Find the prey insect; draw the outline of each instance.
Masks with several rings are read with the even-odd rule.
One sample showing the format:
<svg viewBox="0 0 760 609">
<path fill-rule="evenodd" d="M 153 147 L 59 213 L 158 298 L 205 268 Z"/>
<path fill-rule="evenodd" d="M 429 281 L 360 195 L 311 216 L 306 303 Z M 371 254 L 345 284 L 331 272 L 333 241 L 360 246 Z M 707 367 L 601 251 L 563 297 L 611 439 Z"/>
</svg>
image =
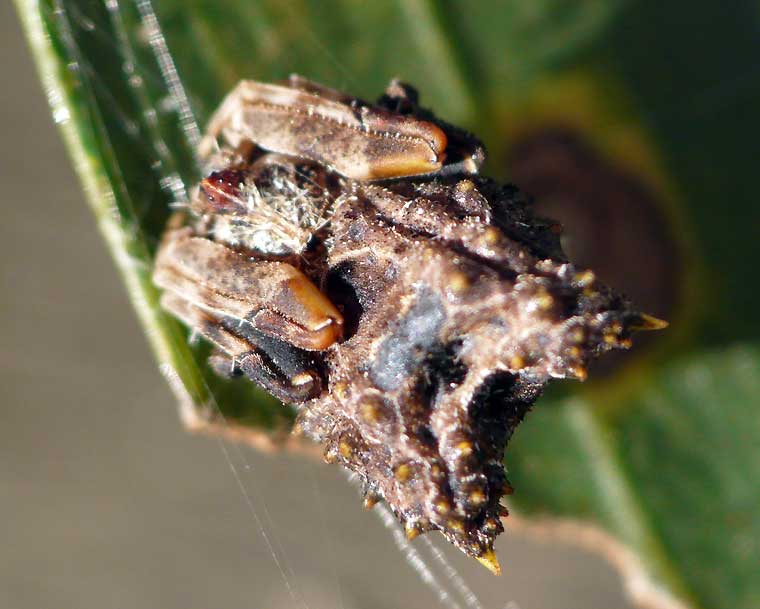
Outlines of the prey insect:
<svg viewBox="0 0 760 609">
<path fill-rule="evenodd" d="M 500 571 L 493 549 L 494 538 L 503 531 L 501 498 L 512 491 L 502 463 L 507 440 L 551 378 L 585 379 L 587 361 L 612 348 L 628 348 L 633 330 L 662 328 L 665 323 L 637 311 L 627 300 L 596 280 L 592 271 L 574 268 L 561 251 L 556 223 L 535 217 L 517 188 L 477 175 L 486 154 L 480 140 L 419 107 L 415 89 L 394 80 L 375 105 L 296 77 L 282 85 L 242 81 L 215 112 L 200 150 L 206 176 L 191 195 L 189 219 L 167 230 L 157 256 L 154 280 L 163 289 L 162 306 L 215 345 L 210 362 L 219 374 L 245 377 L 299 409 L 297 428 L 323 445 L 325 460 L 342 464 L 357 474 L 363 484 L 367 506 L 384 499 L 411 537 L 438 529 L 455 545 L 496 573 Z"/>
</svg>

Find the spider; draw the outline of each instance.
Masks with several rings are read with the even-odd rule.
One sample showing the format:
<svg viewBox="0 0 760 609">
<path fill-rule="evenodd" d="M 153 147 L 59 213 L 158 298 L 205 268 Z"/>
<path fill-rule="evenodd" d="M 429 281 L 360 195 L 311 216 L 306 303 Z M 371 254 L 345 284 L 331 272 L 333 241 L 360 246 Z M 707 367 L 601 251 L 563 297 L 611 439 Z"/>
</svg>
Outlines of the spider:
<svg viewBox="0 0 760 609">
<path fill-rule="evenodd" d="M 366 506 L 384 499 L 411 537 L 438 529 L 450 542 L 497 574 L 500 570 L 493 548 L 494 538 L 503 531 L 501 497 L 512 492 L 503 465 L 504 449 L 513 432 L 551 378 L 585 379 L 587 361 L 613 348 L 629 348 L 633 330 L 663 328 L 665 323 L 640 312 L 626 299 L 600 283 L 590 270 L 576 268 L 562 254 L 557 223 L 536 217 L 519 189 L 478 175 L 486 153 L 479 139 L 419 106 L 416 90 L 394 79 L 375 105 L 293 75 L 284 85 L 243 81 L 230 93 L 213 116 L 199 150 L 206 176 L 191 195 L 189 219 L 169 226 L 157 256 L 154 280 L 164 290 L 161 305 L 214 345 L 210 363 L 219 374 L 245 377 L 299 410 L 296 428 L 323 445 L 325 459 L 353 470 L 363 484 Z"/>
</svg>

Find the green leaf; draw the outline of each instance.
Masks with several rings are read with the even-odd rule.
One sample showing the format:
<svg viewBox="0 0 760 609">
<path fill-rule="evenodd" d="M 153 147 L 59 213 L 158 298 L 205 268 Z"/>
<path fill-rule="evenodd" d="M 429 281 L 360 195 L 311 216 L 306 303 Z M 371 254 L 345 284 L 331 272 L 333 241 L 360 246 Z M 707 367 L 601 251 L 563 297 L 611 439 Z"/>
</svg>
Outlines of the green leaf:
<svg viewBox="0 0 760 609">
<path fill-rule="evenodd" d="M 513 441 L 507 457 L 511 479 L 519 490 L 515 497 L 524 512 L 581 519 L 598 524 L 638 554 L 643 564 L 633 565 L 700 607 L 760 607 L 760 591 L 757 580 L 757 560 L 760 555 L 760 516 L 756 481 L 760 475 L 760 426 L 755 415 L 760 402 L 760 352 L 757 348 L 738 347 L 681 358 L 647 379 L 646 385 L 626 400 L 611 418 L 587 399 L 575 397 L 535 409 Z M 638 590 L 642 600 L 654 591 Z"/>
<path fill-rule="evenodd" d="M 640 600 L 665 606 L 672 597 L 696 607 L 748 609 L 760 606 L 758 576 L 760 427 L 753 416 L 760 403 L 760 324 L 756 262 L 760 207 L 755 202 L 756 133 L 760 133 L 757 4 L 741 0 L 728 11 L 717 0 L 695 3 L 632 0 L 463 2 L 459 0 L 400 0 L 393 2 L 230 0 L 215 2 L 165 0 L 153 8 L 148 0 L 16 0 L 51 106 L 92 207 L 163 370 L 180 398 L 183 416 L 189 425 L 248 429 L 253 440 L 276 435 L 291 424 L 292 413 L 248 384 L 222 381 L 205 366 L 206 347 L 189 343 L 186 329 L 160 311 L 150 277 L 153 253 L 171 208 L 198 177 L 192 154 L 201 128 L 224 94 L 242 77 L 276 81 L 292 71 L 370 99 L 377 95 L 390 77 L 399 76 L 419 86 L 425 103 L 449 120 L 466 125 L 487 139 L 491 174 L 528 180 L 539 171 L 536 195 L 549 184 L 573 184 L 565 192 L 544 194 L 537 204 L 556 203 L 570 227 L 578 216 L 588 223 L 610 214 L 600 237 L 574 244 L 582 253 L 599 242 L 598 264 L 616 260 L 621 286 L 652 299 L 653 313 L 668 315 L 673 328 L 639 350 L 639 357 L 597 375 L 601 379 L 580 390 L 566 387 L 538 403 L 509 446 L 507 461 L 516 490 L 516 506 L 525 514 L 583 520 L 613 536 L 635 559 L 638 579 L 630 585 Z M 627 252 L 654 248 L 650 262 L 634 266 L 614 248 Z M 643 222 L 642 245 L 625 233 Z M 564 165 L 556 150 L 569 155 L 573 163 Z M 602 208 L 591 205 L 602 192 Z"/>
</svg>

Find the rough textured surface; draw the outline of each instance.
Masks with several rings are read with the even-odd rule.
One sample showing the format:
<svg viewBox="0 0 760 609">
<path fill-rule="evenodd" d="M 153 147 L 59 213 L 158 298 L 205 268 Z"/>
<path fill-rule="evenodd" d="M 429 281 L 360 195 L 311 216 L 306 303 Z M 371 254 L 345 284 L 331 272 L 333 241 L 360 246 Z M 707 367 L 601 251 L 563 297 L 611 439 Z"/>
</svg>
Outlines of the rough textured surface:
<svg viewBox="0 0 760 609">
<path fill-rule="evenodd" d="M 587 360 L 605 350 L 627 344 L 628 328 L 639 319 L 626 302 L 563 260 L 552 225 L 532 218 L 519 192 L 482 178 L 449 179 L 381 186 L 355 185 L 353 195 L 338 207 L 333 217 L 327 269 L 327 294 L 343 309 L 350 335 L 326 352 L 330 391 L 302 407 L 299 421 L 306 433 L 324 443 L 327 458 L 341 462 L 362 477 L 369 496 L 385 498 L 411 535 L 436 528 L 467 553 L 477 557 L 490 553 L 495 535 L 502 531 L 500 497 L 510 490 L 502 463 L 505 444 L 550 377 L 584 378 Z"/>
<path fill-rule="evenodd" d="M 300 405 L 298 428 L 324 445 L 326 460 L 339 462 L 360 476 L 368 504 L 384 498 L 411 537 L 436 528 L 461 549 L 497 572 L 493 540 L 502 530 L 500 497 L 511 491 L 502 463 L 505 445 L 549 378 L 585 379 L 587 361 L 605 351 L 630 345 L 629 332 L 649 322 L 624 299 L 597 282 L 592 271 L 576 269 L 561 253 L 558 224 L 535 217 L 519 190 L 466 172 L 455 164 L 431 176 L 369 182 L 350 179 L 304 158 L 266 152 L 248 142 L 222 143 L 191 203 L 193 229 L 169 230 L 157 259 L 155 281 L 166 290 L 162 304 L 217 346 L 212 365 L 221 373 L 246 376 L 285 401 Z M 435 121 L 429 111 L 417 111 L 412 90 L 394 83 L 381 101 L 387 106 L 398 88 L 406 123 L 418 115 Z M 447 133 L 455 133 L 453 148 L 482 150 L 473 137 L 447 125 Z"/>
</svg>

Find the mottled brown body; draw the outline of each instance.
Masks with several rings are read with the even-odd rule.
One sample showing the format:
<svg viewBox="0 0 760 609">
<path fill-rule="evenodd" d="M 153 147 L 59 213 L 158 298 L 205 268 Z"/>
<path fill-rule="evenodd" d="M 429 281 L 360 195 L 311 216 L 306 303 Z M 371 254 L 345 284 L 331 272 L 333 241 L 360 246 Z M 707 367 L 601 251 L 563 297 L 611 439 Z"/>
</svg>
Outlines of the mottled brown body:
<svg viewBox="0 0 760 609">
<path fill-rule="evenodd" d="M 475 175 L 460 163 L 463 158 L 483 160 L 481 144 L 448 125 L 445 130 L 456 143 L 456 162 L 431 176 L 373 182 L 337 172 L 365 142 L 362 138 L 344 149 L 347 157 L 327 163 L 304 159 L 295 133 L 285 132 L 275 155 L 242 138 L 225 139 L 209 163 L 213 170 L 193 198 L 191 227 L 168 232 L 158 257 L 155 281 L 166 290 L 162 304 L 217 346 L 213 362 L 220 372 L 246 376 L 299 408 L 298 427 L 324 446 L 326 460 L 341 462 L 361 478 L 369 503 L 383 498 L 412 536 L 425 531 L 439 529 L 450 541 L 497 572 L 492 541 L 502 531 L 500 498 L 510 491 L 502 461 L 507 441 L 550 378 L 585 378 L 587 361 L 609 349 L 629 346 L 632 329 L 659 325 L 597 281 L 590 271 L 576 269 L 561 253 L 555 223 L 535 218 L 518 190 Z M 427 129 L 433 116 L 426 112 L 423 126 L 409 89 L 393 83 L 378 113 L 388 131 L 394 131 L 393 105 L 406 112 L 398 117 L 399 133 Z M 328 91 L 323 102 L 351 108 L 350 98 Z M 296 80 L 312 96 L 319 87 Z M 292 112 L 308 116 L 310 107 L 297 106 Z"/>
</svg>

